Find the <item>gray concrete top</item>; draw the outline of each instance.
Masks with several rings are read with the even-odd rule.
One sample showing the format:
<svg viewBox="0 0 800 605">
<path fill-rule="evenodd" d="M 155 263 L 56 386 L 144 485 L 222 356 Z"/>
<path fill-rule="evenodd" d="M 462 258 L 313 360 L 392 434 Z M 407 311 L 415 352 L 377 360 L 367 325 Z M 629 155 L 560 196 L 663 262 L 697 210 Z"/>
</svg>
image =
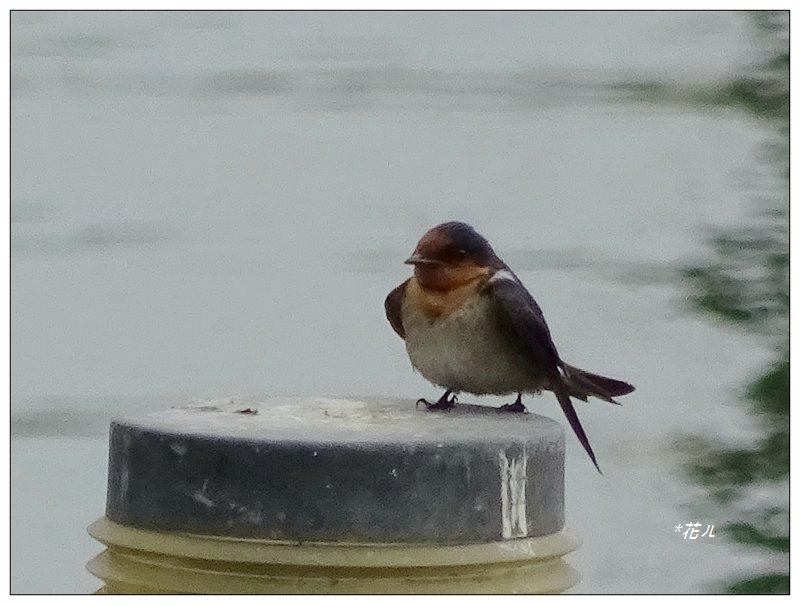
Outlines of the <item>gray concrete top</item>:
<svg viewBox="0 0 800 605">
<path fill-rule="evenodd" d="M 533 440 L 555 444 L 560 441 L 558 430 L 554 431 L 554 421 L 535 414 L 502 413 L 492 407 L 463 404 L 446 411 L 429 411 L 411 401 L 395 399 L 367 400 L 320 398 L 231 398 L 222 400 L 207 400 L 144 415 L 120 419 L 120 423 L 168 433 L 240 440 L 276 440 L 309 443 L 465 443 L 476 442 L 502 444 L 513 442 L 527 443 Z"/>
<path fill-rule="evenodd" d="M 107 516 L 118 523 L 140 528 L 291 541 L 472 543 L 549 534 L 563 527 L 564 433 L 559 423 L 535 414 L 500 413 L 496 408 L 461 404 L 445 412 L 416 408 L 413 401 L 306 398 L 240 398 L 199 402 L 146 415 L 115 420 L 111 426 Z"/>
</svg>

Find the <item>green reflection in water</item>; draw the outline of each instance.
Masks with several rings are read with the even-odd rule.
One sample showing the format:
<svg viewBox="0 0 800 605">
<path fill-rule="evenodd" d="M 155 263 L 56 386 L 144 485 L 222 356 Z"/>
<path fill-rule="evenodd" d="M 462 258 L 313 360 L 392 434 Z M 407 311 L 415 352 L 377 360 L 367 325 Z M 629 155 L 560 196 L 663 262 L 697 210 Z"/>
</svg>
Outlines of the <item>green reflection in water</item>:
<svg viewBox="0 0 800 605">
<path fill-rule="evenodd" d="M 788 13 L 761 11 L 751 14 L 770 53 L 753 73 L 736 78 L 713 93 L 691 93 L 692 100 L 718 106 L 739 107 L 754 117 L 769 121 L 773 134 L 760 159 L 773 175 L 772 182 L 753 200 L 756 213 L 753 222 L 745 228 L 716 233 L 709 243 L 715 253 L 715 260 L 704 265 L 688 268 L 682 272 L 697 308 L 743 327 L 773 343 L 776 359 L 746 390 L 745 402 L 762 427 L 762 435 L 749 448 L 698 439 L 706 451 L 688 466 L 692 478 L 709 487 L 712 500 L 732 507 L 738 520 L 721 528 L 729 538 L 739 543 L 778 553 L 785 553 L 785 572 L 734 578 L 722 590 L 729 593 L 788 593 L 789 512 L 788 507 L 789 443 L 789 78 Z M 774 488 L 774 503 L 747 504 L 748 492 L 764 485 Z"/>
<path fill-rule="evenodd" d="M 717 87 L 682 87 L 660 82 L 627 82 L 610 86 L 620 97 L 640 102 L 712 109 L 727 108 L 740 110 L 752 118 L 766 122 L 772 134 L 756 162 L 766 168 L 770 177 L 753 198 L 753 218 L 745 227 L 714 232 L 709 239 L 714 259 L 704 264 L 685 268 L 680 272 L 695 308 L 745 329 L 773 344 L 776 358 L 746 390 L 744 401 L 762 428 L 762 435 L 748 447 L 723 443 L 707 437 L 688 437 L 677 445 L 684 451 L 697 452 L 687 467 L 691 478 L 708 487 L 711 500 L 716 506 L 729 506 L 736 521 L 721 527 L 728 539 L 773 553 L 786 553 L 782 563 L 786 572 L 768 572 L 750 577 L 731 578 L 724 587 L 712 587 L 713 591 L 740 594 L 789 593 L 788 557 L 789 545 L 788 477 L 789 471 L 789 293 L 789 16 L 787 11 L 753 11 L 746 15 L 754 24 L 765 53 L 750 70 Z M 748 502 L 749 494 L 767 486 L 770 504 Z"/>
</svg>

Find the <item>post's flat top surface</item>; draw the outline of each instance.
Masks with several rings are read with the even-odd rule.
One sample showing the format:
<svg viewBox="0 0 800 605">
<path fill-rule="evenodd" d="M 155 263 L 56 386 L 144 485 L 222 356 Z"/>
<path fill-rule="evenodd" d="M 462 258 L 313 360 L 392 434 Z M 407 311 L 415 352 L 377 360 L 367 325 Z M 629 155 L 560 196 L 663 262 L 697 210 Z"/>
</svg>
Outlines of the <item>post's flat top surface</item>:
<svg viewBox="0 0 800 605">
<path fill-rule="evenodd" d="M 148 414 L 115 420 L 111 425 L 107 517 L 119 525 L 150 530 L 298 542 L 471 544 L 548 535 L 560 531 L 564 523 L 564 433 L 561 425 L 543 416 L 505 412 L 489 407 L 461 404 L 447 411 L 430 411 L 410 400 L 299 398 L 228 398 L 198 402 Z"/>
<path fill-rule="evenodd" d="M 336 443 L 413 443 L 518 442 L 557 443 L 562 430 L 559 424 L 549 418 L 535 414 L 502 412 L 497 408 L 468 404 L 459 404 L 448 410 L 427 410 L 423 404 L 416 405 L 412 400 L 390 399 L 292 398 L 230 398 L 206 400 L 147 414 L 116 419 L 116 423 L 144 428 L 158 432 L 232 439 Z"/>
</svg>

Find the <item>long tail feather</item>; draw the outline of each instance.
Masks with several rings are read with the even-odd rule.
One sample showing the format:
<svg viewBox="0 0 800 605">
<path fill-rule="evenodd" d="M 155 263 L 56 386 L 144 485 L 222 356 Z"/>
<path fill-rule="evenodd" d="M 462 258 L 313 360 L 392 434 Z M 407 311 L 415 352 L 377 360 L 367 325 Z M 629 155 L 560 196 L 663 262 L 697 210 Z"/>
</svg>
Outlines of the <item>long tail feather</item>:
<svg viewBox="0 0 800 605">
<path fill-rule="evenodd" d="M 564 382 L 560 375 L 552 379 L 552 390 L 555 394 L 566 417 L 581 444 L 587 453 L 599 473 L 603 474 L 598 464 L 594 453 L 588 439 L 570 399 L 570 395 Z"/>
</svg>

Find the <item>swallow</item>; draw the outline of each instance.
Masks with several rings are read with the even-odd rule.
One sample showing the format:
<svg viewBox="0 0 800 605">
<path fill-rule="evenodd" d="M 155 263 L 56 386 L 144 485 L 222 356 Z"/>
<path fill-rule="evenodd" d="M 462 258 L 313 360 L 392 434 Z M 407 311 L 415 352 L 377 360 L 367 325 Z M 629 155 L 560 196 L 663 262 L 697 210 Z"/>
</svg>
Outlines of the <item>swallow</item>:
<svg viewBox="0 0 800 605">
<path fill-rule="evenodd" d="M 403 339 L 413 368 L 430 382 L 446 390 L 434 404 L 421 399 L 428 409 L 443 410 L 455 406 L 457 393 L 505 395 L 517 393 L 515 403 L 503 405 L 500 410 L 512 412 L 527 412 L 521 400 L 524 392 L 534 394 L 547 390 L 554 393 L 571 427 L 596 468 L 602 474 L 591 446 L 571 401 L 572 396 L 586 402 L 590 396 L 619 405 L 613 398 L 635 391 L 629 383 L 581 370 L 564 362 L 559 355 L 540 307 L 513 271 L 496 254 L 487 240 L 466 223 L 446 222 L 425 233 L 405 263 L 414 266 L 414 275 L 391 291 L 385 300 L 385 311 L 392 328 Z"/>
</svg>

